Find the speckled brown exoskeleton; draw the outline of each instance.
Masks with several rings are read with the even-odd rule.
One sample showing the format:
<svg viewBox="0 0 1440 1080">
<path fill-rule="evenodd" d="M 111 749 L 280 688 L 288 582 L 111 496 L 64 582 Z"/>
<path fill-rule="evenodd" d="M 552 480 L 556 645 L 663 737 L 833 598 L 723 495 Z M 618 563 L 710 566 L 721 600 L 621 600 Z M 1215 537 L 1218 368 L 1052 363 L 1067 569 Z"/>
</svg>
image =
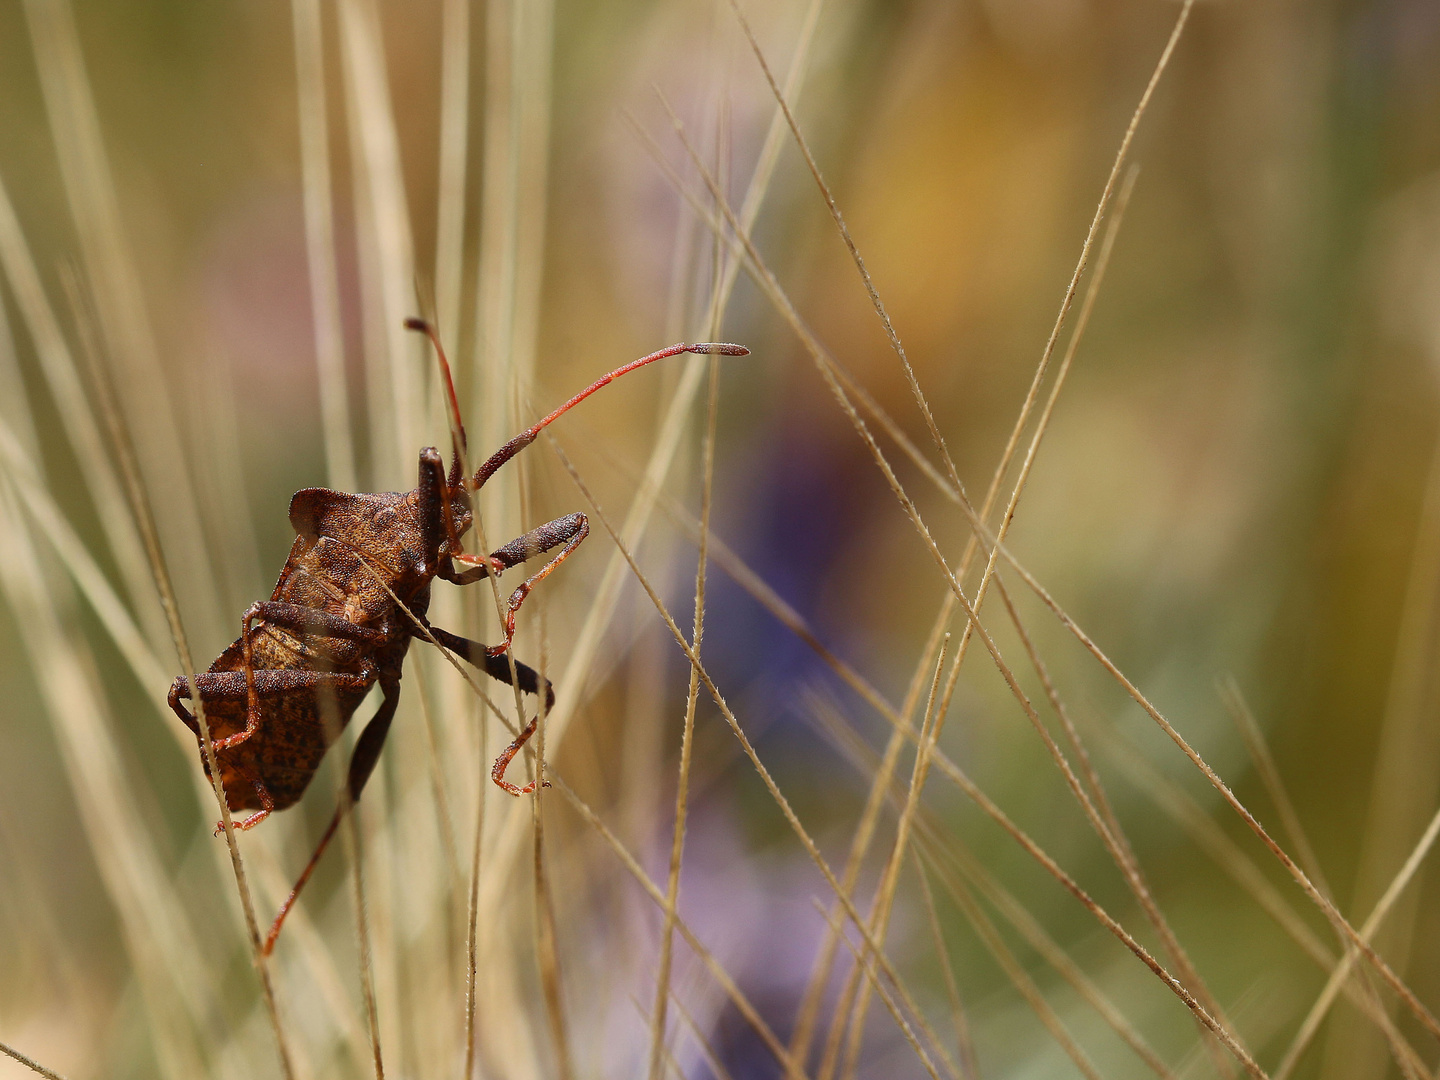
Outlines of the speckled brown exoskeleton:
<svg viewBox="0 0 1440 1080">
<path fill-rule="evenodd" d="M 677 344 L 617 368 L 502 446 L 467 477 L 463 468 L 465 438 L 450 370 L 432 326 L 414 318 L 406 326 L 429 335 L 441 364 L 452 427 L 453 453 L 448 475 L 440 452 L 431 446 L 420 451 L 418 484 L 411 492 L 352 494 L 321 488 L 303 489 L 293 496 L 288 515 L 297 535 L 270 600 L 253 604 L 243 615 L 240 638 L 222 652 L 206 673 L 176 678 L 167 696 L 171 708 L 199 736 L 196 718 L 181 702 L 199 690 L 229 809 L 257 811 L 236 826 L 244 830 L 299 801 L 323 757 L 377 681 L 383 697 L 357 741 L 349 764 L 348 791 L 266 938 L 265 952 L 272 949 L 284 918 L 376 764 L 397 708 L 404 659 L 413 637 L 429 638 L 492 677 L 553 703 L 553 689 L 533 669 L 506 656 L 514 634 L 516 614 L 529 592 L 577 548 L 589 531 L 585 514 L 572 514 L 550 521 L 483 556 L 466 553 L 461 540 L 472 524 L 472 494 L 561 414 L 620 375 L 658 360 L 683 353 L 745 355 L 745 347 L 721 343 Z M 504 607 L 504 642 L 490 648 L 428 624 L 427 615 L 432 582 L 437 578 L 459 585 L 474 583 L 559 547 L 559 552 L 513 591 Z M 534 781 L 522 789 L 504 779 L 505 768 L 536 728 L 539 712 L 494 763 L 493 782 L 516 796 L 533 791 Z"/>
</svg>

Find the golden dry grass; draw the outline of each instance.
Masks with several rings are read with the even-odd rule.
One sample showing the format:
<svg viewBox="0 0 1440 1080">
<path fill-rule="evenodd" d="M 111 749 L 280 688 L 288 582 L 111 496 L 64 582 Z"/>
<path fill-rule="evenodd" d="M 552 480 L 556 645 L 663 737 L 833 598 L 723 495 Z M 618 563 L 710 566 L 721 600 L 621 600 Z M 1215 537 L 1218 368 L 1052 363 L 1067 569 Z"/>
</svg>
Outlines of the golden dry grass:
<svg viewBox="0 0 1440 1080">
<path fill-rule="evenodd" d="M 0 16 L 8 136 L 0 136 L 0 688 L 7 700 L 0 806 L 0 1076 L 816 1077 L 1430 1077 L 1438 1070 L 1440 915 L 1424 871 L 1440 829 L 1434 610 L 1440 563 L 1433 296 L 1440 205 L 1432 191 L 1436 35 L 1416 13 L 1102 3 L 591 5 L 343 0 L 121 15 L 54 0 L 16 0 Z M 523 608 L 516 652 L 556 682 L 557 700 L 514 770 L 554 784 L 516 800 L 489 784 L 489 764 L 534 707 L 418 639 L 384 761 L 267 962 L 260 937 L 344 786 L 330 759 L 301 807 L 238 834 L 163 697 L 173 672 L 205 667 L 284 560 L 289 490 L 407 488 L 419 447 L 448 441 L 434 364 L 403 318 L 434 316 L 456 367 L 473 452 L 498 444 L 601 371 L 672 339 L 745 341 L 749 359 L 688 356 L 623 382 L 561 421 L 479 499 L 477 548 L 576 508 L 590 515 L 593 537 Z M 502 592 L 436 588 L 436 623 L 493 641 Z"/>
</svg>

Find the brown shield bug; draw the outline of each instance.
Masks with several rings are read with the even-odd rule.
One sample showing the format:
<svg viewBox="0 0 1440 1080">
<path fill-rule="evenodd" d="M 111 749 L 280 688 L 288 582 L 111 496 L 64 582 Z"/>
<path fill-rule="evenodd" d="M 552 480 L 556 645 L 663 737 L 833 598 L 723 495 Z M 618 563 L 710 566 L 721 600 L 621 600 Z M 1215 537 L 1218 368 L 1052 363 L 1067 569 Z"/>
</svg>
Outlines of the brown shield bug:
<svg viewBox="0 0 1440 1080">
<path fill-rule="evenodd" d="M 420 451 L 418 486 L 409 492 L 352 494 L 321 488 L 304 489 L 293 495 L 288 516 L 297 534 L 270 601 L 252 604 L 242 618 L 241 636 L 204 673 L 176 678 L 167 697 L 172 710 L 199 736 L 197 720 L 181 701 L 200 693 L 229 809 L 257 811 L 236 826 L 244 830 L 299 801 L 327 750 L 375 683 L 380 684 L 382 700 L 357 741 L 348 770 L 348 791 L 266 938 L 265 953 L 272 949 L 284 918 L 352 803 L 357 800 L 378 759 L 398 704 L 403 663 L 412 638 L 426 634 L 489 676 L 536 696 L 543 682 L 534 670 L 505 656 L 514 634 L 516 613 L 531 590 L 573 552 L 589 532 L 586 516 L 577 512 L 546 523 L 486 555 L 467 554 L 461 540 L 472 524 L 472 495 L 550 423 L 615 378 L 660 359 L 684 353 L 746 355 L 746 347 L 724 343 L 676 344 L 617 368 L 506 443 L 467 477 L 464 472 L 465 435 L 449 366 L 433 327 L 415 318 L 405 325 L 431 337 L 443 375 L 452 426 L 452 463 L 447 474 L 440 452 L 431 446 Z M 435 578 L 464 586 L 558 548 L 559 552 L 512 592 L 505 606 L 505 641 L 490 648 L 428 624 L 426 615 Z M 504 769 L 537 727 L 538 713 L 493 765 L 493 782 L 516 796 L 532 791 L 505 781 Z M 547 681 L 542 688 L 549 703 L 554 693 Z"/>
</svg>

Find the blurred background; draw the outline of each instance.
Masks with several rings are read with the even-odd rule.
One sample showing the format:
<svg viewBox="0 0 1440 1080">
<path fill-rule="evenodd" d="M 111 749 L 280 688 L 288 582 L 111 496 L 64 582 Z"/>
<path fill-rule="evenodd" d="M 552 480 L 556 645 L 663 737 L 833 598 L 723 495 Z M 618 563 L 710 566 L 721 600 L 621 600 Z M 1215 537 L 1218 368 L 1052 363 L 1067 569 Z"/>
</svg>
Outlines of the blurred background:
<svg viewBox="0 0 1440 1080">
<path fill-rule="evenodd" d="M 494 481 L 480 503 L 489 547 L 562 512 L 589 512 L 592 536 L 523 608 L 515 653 L 558 685 L 544 750 L 556 783 L 534 808 L 488 783 L 489 764 L 511 736 L 430 646 L 411 649 L 400 714 L 360 814 L 368 945 L 386 1075 L 463 1074 L 472 859 L 480 830 L 474 1076 L 643 1076 L 650 1067 L 665 914 L 635 874 L 666 890 L 690 665 L 588 499 L 592 496 L 688 639 L 702 502 L 712 526 L 701 659 L 813 843 L 884 939 L 923 1058 L 870 986 L 826 924 L 846 914 L 705 687 L 698 689 L 678 913 L 714 964 L 676 933 L 661 1068 L 689 1078 L 786 1076 L 851 1076 L 1107 1077 L 1240 1075 L 1173 994 L 955 783 L 958 768 L 1225 1022 L 1265 1071 L 1334 1080 L 1429 1075 L 1437 1040 L 1369 969 L 1296 1041 L 1342 947 L 1318 909 L 1172 741 L 1004 558 L 980 616 L 1018 685 L 1079 768 L 1054 706 L 1062 701 L 1165 919 L 1148 918 L 980 639 L 970 640 L 948 707 L 904 856 L 888 871 L 916 754 L 901 738 L 871 799 L 897 713 L 920 726 L 945 614 L 953 660 L 966 624 L 941 573 L 800 335 L 715 202 L 723 195 L 823 360 L 844 370 L 879 447 L 971 597 L 985 566 L 882 323 L 729 4 L 721 0 L 134 3 L 4 0 L 0 29 L 0 1040 L 68 1077 L 283 1076 L 211 790 L 164 693 L 179 667 L 104 408 L 113 399 L 134 451 L 198 669 L 235 638 L 244 607 L 268 596 L 294 537 L 285 512 L 295 489 L 407 490 L 421 445 L 448 445 L 433 359 L 402 317 L 435 317 L 456 369 L 473 458 L 619 364 L 679 339 L 743 341 L 752 355 L 718 362 L 713 498 L 703 499 L 710 360 L 686 357 L 631 375 L 568 415 Z M 1440 795 L 1440 305 L 1440 7 L 1423 0 L 1199 0 L 1140 123 L 1100 232 L 1114 226 L 1105 272 L 1006 537 L 1011 554 L 1216 771 L 1358 928 L 1425 836 Z M 744 8 L 894 324 L 964 488 L 978 507 L 1003 462 L 994 529 L 1042 411 L 1030 409 L 1016 455 L 1005 454 L 1127 127 L 1182 10 L 1170 0 L 787 0 Z M 270 967 L 293 1076 L 357 1076 L 374 1070 L 348 850 L 334 846 L 287 927 Z M 302 803 L 239 839 L 262 932 L 332 812 L 337 752 Z M 1422 1003 L 1440 1011 L 1440 885 L 1419 861 L 1374 942 Z M 436 586 L 435 623 L 496 641 L 491 592 Z M 1039 393 L 1048 395 L 1102 255 L 1099 237 Z"/>
</svg>

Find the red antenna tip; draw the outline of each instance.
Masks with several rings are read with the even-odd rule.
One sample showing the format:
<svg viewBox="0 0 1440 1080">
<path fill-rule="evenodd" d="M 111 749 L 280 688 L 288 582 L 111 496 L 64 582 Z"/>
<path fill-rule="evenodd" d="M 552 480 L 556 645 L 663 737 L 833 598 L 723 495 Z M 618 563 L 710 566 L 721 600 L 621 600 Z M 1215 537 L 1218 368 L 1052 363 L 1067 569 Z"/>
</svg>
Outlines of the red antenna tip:
<svg viewBox="0 0 1440 1080">
<path fill-rule="evenodd" d="M 729 343 L 698 343 L 685 346 L 684 351 L 697 354 L 711 354 L 729 356 L 744 356 L 749 354 L 750 350 L 745 346 Z"/>
</svg>

